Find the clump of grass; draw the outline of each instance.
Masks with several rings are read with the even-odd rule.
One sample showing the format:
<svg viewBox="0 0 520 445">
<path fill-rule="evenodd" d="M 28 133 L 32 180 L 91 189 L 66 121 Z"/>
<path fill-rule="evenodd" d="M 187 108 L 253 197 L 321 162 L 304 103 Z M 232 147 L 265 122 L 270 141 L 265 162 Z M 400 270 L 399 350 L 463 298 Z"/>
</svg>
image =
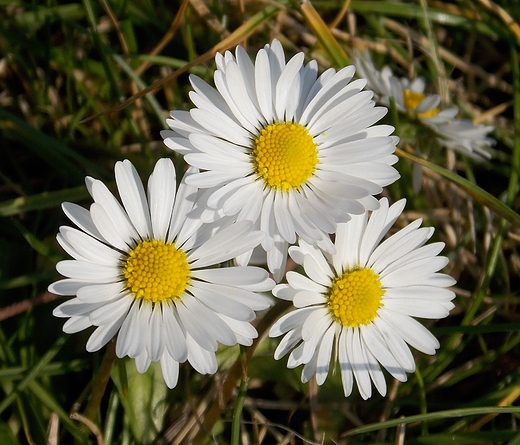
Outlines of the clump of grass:
<svg viewBox="0 0 520 445">
<path fill-rule="evenodd" d="M 173 5 L 157 1 L 16 2 L 6 0 L 0 15 L 0 444 L 78 443 L 135 444 L 227 443 L 260 444 L 274 443 L 519 444 L 520 320 L 518 312 L 520 281 L 518 176 L 520 167 L 520 77 L 518 59 L 520 36 L 516 2 L 493 3 L 489 0 L 400 2 L 318 0 L 312 3 L 186 0 Z M 417 372 L 405 383 L 391 382 L 388 396 L 363 401 L 358 394 L 343 398 L 339 373 L 333 374 L 322 387 L 301 384 L 298 370 L 289 370 L 271 357 L 276 343 L 264 336 L 245 350 L 224 348 L 219 352 L 220 370 L 215 376 L 201 376 L 183 366 L 176 390 L 166 391 L 156 366 L 141 376 L 127 360 L 114 360 L 112 348 L 91 355 L 84 350 L 86 334 L 62 335 L 60 321 L 50 316 L 58 298 L 45 290 L 57 276 L 53 265 L 65 256 L 53 238 L 64 220 L 59 205 L 63 200 L 87 204 L 88 195 L 83 185 L 85 174 L 109 181 L 115 160 L 129 158 L 145 177 L 159 157 L 171 156 L 182 171 L 184 162 L 164 147 L 159 134 L 170 109 L 189 109 L 187 73 L 195 73 L 211 83 L 214 53 L 242 44 L 252 53 L 276 36 L 289 52 L 303 51 L 319 61 L 321 69 L 346 66 L 351 49 L 368 48 L 379 68 L 388 63 L 398 75 L 425 76 L 431 92 L 439 93 L 444 104 L 455 104 L 466 118 L 495 126 L 493 158 L 480 164 L 444 148 L 419 158 L 403 144 L 399 149 L 401 181 L 385 192 L 392 199 L 405 196 L 409 202 L 401 224 L 421 216 L 436 228 L 436 237 L 446 243 L 445 253 L 451 260 L 447 272 L 457 279 L 455 307 L 450 316 L 430 328 L 442 344 L 435 358 L 417 354 Z M 285 306 L 277 305 L 260 319 L 256 329 L 264 334 Z M 421 191 L 411 188 L 416 163 L 422 167 Z"/>
</svg>

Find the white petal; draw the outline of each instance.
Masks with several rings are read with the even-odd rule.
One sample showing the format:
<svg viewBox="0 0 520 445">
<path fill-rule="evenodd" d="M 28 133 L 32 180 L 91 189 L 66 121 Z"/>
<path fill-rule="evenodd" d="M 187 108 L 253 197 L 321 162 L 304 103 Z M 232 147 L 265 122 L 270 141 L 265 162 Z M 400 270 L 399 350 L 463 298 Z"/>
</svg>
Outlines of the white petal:
<svg viewBox="0 0 520 445">
<path fill-rule="evenodd" d="M 287 280 L 291 287 L 297 290 L 307 290 L 315 293 L 322 294 L 327 291 L 327 287 L 314 282 L 310 279 L 305 276 L 293 271 L 289 271 L 286 275 Z"/>
<path fill-rule="evenodd" d="M 101 265 L 112 266 L 116 266 L 121 258 L 121 253 L 92 237 L 76 229 L 62 225 L 59 236 L 61 235 L 68 244 L 84 259 Z"/>
<path fill-rule="evenodd" d="M 381 368 L 377 360 L 371 352 L 367 347 L 362 338 L 361 337 L 362 351 L 365 357 L 368 367 L 370 377 L 379 393 L 384 397 L 386 394 L 387 387 L 386 386 L 386 381 Z"/>
<path fill-rule="evenodd" d="M 304 54 L 301 52 L 295 55 L 288 61 L 281 74 L 276 84 L 275 91 L 275 112 L 276 116 L 279 121 L 285 121 L 286 119 L 285 113 L 290 97 L 291 89 L 290 87 L 294 80 L 299 78 L 297 76 L 302 67 L 304 58 Z M 293 117 L 290 115 L 289 119 Z"/>
<path fill-rule="evenodd" d="M 116 282 L 114 283 L 85 285 L 77 291 L 78 299 L 85 302 L 92 303 L 103 303 L 110 302 L 116 299 L 122 298 L 124 296 L 123 292 L 124 286 L 122 282 Z"/>
<path fill-rule="evenodd" d="M 88 316 L 73 316 L 63 324 L 63 332 L 69 334 L 73 334 L 79 332 L 88 328 L 92 326 Z"/>
<path fill-rule="evenodd" d="M 385 320 L 396 332 L 406 342 L 416 349 L 424 353 L 432 355 L 435 354 L 435 351 L 440 345 L 437 339 L 421 324 L 409 316 L 401 314 L 397 312 L 387 310 L 384 306 L 379 309 L 379 316 Z"/>
<path fill-rule="evenodd" d="M 120 272 L 117 268 L 100 265 L 88 262 L 72 260 L 64 260 L 57 263 L 56 270 L 61 274 L 67 277 L 84 281 L 87 283 L 95 282 L 100 283 L 107 283 L 119 281 L 120 277 Z"/>
<path fill-rule="evenodd" d="M 156 164 L 154 170 L 150 176 L 148 182 L 148 199 L 153 238 L 166 241 L 175 199 L 176 187 L 176 175 L 174 166 L 170 159 L 162 158 Z"/>
<path fill-rule="evenodd" d="M 92 193 L 95 203 L 91 206 L 90 210 L 92 218 L 98 230 L 103 234 L 97 221 L 92 212 L 92 207 L 98 205 L 102 207 L 113 226 L 117 228 L 120 237 L 126 241 L 138 238 L 138 234 L 131 222 L 127 214 L 121 205 L 109 190 L 105 184 L 98 180 L 95 180 L 92 184 Z M 104 234 L 103 236 L 110 242 L 111 242 Z"/>
<path fill-rule="evenodd" d="M 313 308 L 301 308 L 293 311 L 283 316 L 276 321 L 270 329 L 269 334 L 270 337 L 276 337 L 282 335 L 291 330 L 302 326 L 309 315 L 313 313 L 317 309 Z"/>
<path fill-rule="evenodd" d="M 134 300 L 132 296 L 127 296 L 124 298 L 119 299 L 105 304 L 93 311 L 91 313 L 89 317 L 92 324 L 96 326 L 101 326 L 106 324 L 110 324 L 114 318 L 120 318 L 126 316 L 127 312 Z"/>
<path fill-rule="evenodd" d="M 351 395 L 354 380 L 352 366 L 348 357 L 347 350 L 348 352 L 349 345 L 347 341 L 348 333 L 349 329 L 343 327 L 339 336 L 338 345 L 338 358 L 340 365 L 341 374 L 341 378 L 344 390 L 345 398 Z"/>
<path fill-rule="evenodd" d="M 186 330 L 201 347 L 210 351 L 216 350 L 216 340 L 226 345 L 231 346 L 236 344 L 236 337 L 229 327 L 212 311 L 200 303 L 197 299 L 185 294 L 180 304 L 177 304 L 177 309 L 182 323 Z"/>
<path fill-rule="evenodd" d="M 165 351 L 160 359 L 162 374 L 166 384 L 171 390 L 177 385 L 179 373 L 179 363 L 174 359 Z"/>
<path fill-rule="evenodd" d="M 79 289 L 89 284 L 82 281 L 71 279 L 64 279 L 55 282 L 48 286 L 48 291 L 55 294 L 60 295 L 66 296 L 71 295 L 76 295 Z"/>
<path fill-rule="evenodd" d="M 276 349 L 274 355 L 274 359 L 277 360 L 284 356 L 299 343 L 301 342 L 301 329 L 295 329 L 288 332 L 282 339 Z"/>
<path fill-rule="evenodd" d="M 187 179 L 199 171 L 191 166 L 186 172 L 182 179 L 178 189 L 172 213 L 172 217 L 168 233 L 168 242 L 176 241 L 180 245 L 198 229 L 199 229 L 203 222 L 192 219 L 188 215 L 192 210 L 197 198 L 197 188 L 186 184 Z"/>
<path fill-rule="evenodd" d="M 243 286 L 258 288 L 257 290 L 270 290 L 274 286 L 274 282 L 268 278 L 268 274 L 264 269 L 253 266 L 247 266 L 245 267 L 230 267 L 214 269 L 206 269 L 193 271 L 190 276 L 212 283 L 221 284 L 234 287 Z M 270 286 L 269 288 L 265 288 L 266 284 Z"/>
<path fill-rule="evenodd" d="M 250 346 L 253 339 L 258 337 L 258 333 L 254 327 L 250 323 L 242 321 L 237 320 L 229 317 L 223 314 L 217 314 L 232 330 L 235 334 L 237 338 L 237 342 L 243 345 Z"/>
<path fill-rule="evenodd" d="M 255 86 L 258 103 L 266 122 L 274 122 L 274 112 L 273 105 L 274 107 L 273 94 L 274 90 L 271 81 L 271 70 L 268 53 L 265 50 L 261 49 L 257 54 L 255 62 Z"/>
<path fill-rule="evenodd" d="M 449 310 L 453 308 L 452 303 L 448 306 L 444 303 L 429 300 L 417 299 L 406 299 L 390 298 L 384 300 L 383 305 L 389 310 L 410 316 L 415 317 L 431 319 L 437 319 L 446 317 L 449 313 Z"/>
<path fill-rule="evenodd" d="M 286 193 L 275 193 L 274 200 L 274 204 L 273 208 L 274 216 L 279 232 L 283 239 L 290 244 L 296 242 L 296 237 L 295 230 L 291 215 L 288 208 L 288 198 Z"/>
<path fill-rule="evenodd" d="M 73 298 L 66 301 L 58 306 L 53 310 L 52 314 L 57 317 L 62 318 L 70 317 L 80 315 L 89 315 L 93 311 L 103 305 L 97 304 L 85 303 L 76 298 Z"/>
<path fill-rule="evenodd" d="M 332 277 L 332 273 L 329 267 L 329 271 L 324 271 L 320 266 L 314 257 L 310 255 L 306 255 L 304 259 L 304 268 L 306 273 L 310 279 L 325 287 L 329 287 L 331 285 Z"/>
<path fill-rule="evenodd" d="M 93 222 L 89 211 L 86 209 L 74 203 L 64 202 L 62 205 L 62 209 L 66 216 L 79 228 L 83 231 L 92 236 L 100 240 L 105 241 Z"/>
<path fill-rule="evenodd" d="M 328 300 L 324 295 L 320 293 L 316 293 L 308 291 L 300 291 L 295 294 L 293 301 L 294 306 L 298 308 L 314 305 L 319 305 L 326 304 Z"/>
<path fill-rule="evenodd" d="M 216 358 L 214 352 L 209 351 L 203 348 L 188 334 L 186 339 L 188 348 L 188 360 L 193 367 L 196 371 L 202 374 L 214 374 L 217 370 L 217 365 Z"/>
<path fill-rule="evenodd" d="M 249 221 L 240 221 L 229 226 L 218 232 L 201 246 L 188 254 L 187 257 L 191 267 L 198 268 L 220 263 L 226 261 L 254 248 L 261 242 L 265 235 L 259 231 L 251 231 L 253 223 Z"/>
<path fill-rule="evenodd" d="M 162 306 L 163 324 L 165 331 L 165 343 L 166 349 L 171 357 L 178 362 L 184 362 L 187 358 L 188 350 L 187 352 L 186 335 L 181 326 L 176 315 L 176 308 L 174 304 L 170 302 L 163 302 Z"/>
<path fill-rule="evenodd" d="M 125 236 L 125 230 L 120 231 L 118 226 L 114 225 L 110 217 L 105 210 L 100 204 L 93 203 L 90 208 L 90 214 L 95 225 L 104 238 L 113 246 L 124 252 L 128 251 L 131 245 L 133 245 L 133 240 L 137 239 L 137 232 L 135 232 L 135 238 Z"/>
<path fill-rule="evenodd" d="M 365 400 L 371 397 L 372 392 L 370 375 L 368 366 L 369 366 L 366 356 L 363 351 L 358 328 L 349 328 L 347 331 L 347 353 L 361 397 Z"/>
<path fill-rule="evenodd" d="M 407 377 L 405 372 L 388 349 L 374 324 L 370 324 L 361 328 L 360 331 L 363 342 L 372 354 L 393 377 L 402 382 L 406 381 Z"/>
<path fill-rule="evenodd" d="M 127 355 L 131 357 L 136 357 L 139 353 L 145 349 L 145 337 L 142 336 L 138 328 L 140 307 L 139 301 L 135 300 L 122 324 L 118 337 L 116 345 L 116 355 L 121 358 Z"/>
<path fill-rule="evenodd" d="M 328 329 L 325 333 L 319 347 L 317 358 L 316 373 L 317 384 L 319 385 L 323 384 L 328 374 L 330 361 L 331 361 L 331 355 L 336 331 L 336 327 L 333 323 Z"/>
<path fill-rule="evenodd" d="M 151 363 L 151 361 L 146 351 L 144 351 L 144 350 L 140 352 L 138 356 L 134 357 L 135 361 L 136 368 L 139 373 L 144 374 L 148 369 Z"/>
<path fill-rule="evenodd" d="M 111 340 L 115 336 L 117 332 L 120 328 L 122 322 L 125 315 L 124 316 L 124 312 L 119 318 L 113 320 L 112 323 L 101 326 L 96 329 L 89 338 L 86 345 L 86 350 L 89 352 L 94 352 L 99 350 Z"/>
<path fill-rule="evenodd" d="M 141 237 L 141 238 L 146 239 L 150 237 L 152 233 L 152 229 L 148 204 L 145 191 L 142 183 L 137 171 L 133 165 L 129 160 L 116 162 L 115 169 L 115 176 L 119 194 L 129 217 L 133 225 Z"/>
<path fill-rule="evenodd" d="M 244 321 L 250 321 L 254 319 L 255 315 L 254 311 L 247 306 L 232 299 L 226 297 L 225 290 L 221 287 L 213 286 L 207 283 L 193 281 L 190 291 L 193 295 L 205 305 L 218 314 L 222 314 L 237 320 Z"/>
<path fill-rule="evenodd" d="M 251 144 L 250 134 L 246 129 L 240 126 L 231 118 L 223 113 L 216 114 L 199 109 L 192 109 L 190 113 L 194 120 L 200 125 L 206 129 L 209 133 L 238 145 L 242 145 L 247 147 Z"/>
</svg>

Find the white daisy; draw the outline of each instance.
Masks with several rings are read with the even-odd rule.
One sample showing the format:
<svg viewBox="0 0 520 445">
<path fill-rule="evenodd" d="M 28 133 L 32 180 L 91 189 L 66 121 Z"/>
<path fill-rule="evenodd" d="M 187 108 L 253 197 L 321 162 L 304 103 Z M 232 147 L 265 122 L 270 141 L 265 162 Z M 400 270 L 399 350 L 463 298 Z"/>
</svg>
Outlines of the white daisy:
<svg viewBox="0 0 520 445">
<path fill-rule="evenodd" d="M 496 142 L 493 138 L 489 137 L 489 133 L 494 130 L 494 126 L 480 124 L 476 126 L 470 119 L 462 119 L 456 117 L 459 111 L 457 108 L 451 108 L 440 111 L 436 116 L 424 119 L 424 123 L 431 127 L 437 133 L 439 142 L 446 147 L 457 151 L 472 158 L 477 161 L 483 161 L 492 157 L 490 149 Z"/>
<path fill-rule="evenodd" d="M 324 254 L 318 249 L 302 241 L 288 251 L 293 259 L 303 267 L 307 276 L 294 272 L 287 272 L 287 283 L 276 286 L 273 292 L 279 298 L 292 301 L 296 309 L 280 318 L 270 330 L 270 337 L 285 335 L 275 351 L 275 359 L 279 359 L 290 351 L 287 367 L 292 368 L 303 364 L 302 382 L 307 382 L 314 374 L 320 386 L 328 375 L 331 358 L 339 363 L 345 396 L 351 395 L 354 379 L 361 395 L 365 400 L 371 396 L 371 380 L 381 395 L 386 395 L 386 384 L 380 364 L 399 381 L 407 381 L 406 372 L 414 372 L 415 364 L 408 345 L 428 354 L 433 354 L 440 344 L 429 331 L 412 317 L 435 319 L 445 317 L 454 306 L 451 302 L 455 293 L 445 288 L 456 283 L 452 277 L 437 272 L 447 264 L 448 259 L 438 255 L 445 244 L 441 242 L 424 245 L 434 232 L 434 228 L 420 228 L 421 220 L 417 220 L 380 243 L 404 208 L 405 201 L 401 200 L 389 208 L 387 199 L 383 198 L 379 209 L 373 212 L 369 219 L 366 214 L 353 216 L 350 222 L 338 225 L 335 242 L 337 250 L 335 255 Z"/>
<path fill-rule="evenodd" d="M 459 110 L 455 107 L 444 109 L 439 108 L 440 98 L 437 94 L 425 94 L 426 84 L 424 78 L 419 77 L 411 81 L 405 78 L 399 78 L 394 75 L 390 67 L 385 66 L 380 72 L 376 67 L 368 51 L 355 51 L 351 57 L 358 74 L 367 79 L 367 86 L 375 92 L 378 102 L 388 106 L 390 97 L 394 97 L 398 111 L 412 114 L 436 133 L 438 142 L 443 146 L 457 151 L 479 161 L 491 158 L 490 148 L 497 142 L 488 135 L 495 127 L 487 125 L 475 125 L 471 120 L 457 117 Z"/>
<path fill-rule="evenodd" d="M 388 106 L 390 101 L 390 96 L 395 99 L 396 106 L 399 111 L 413 113 L 418 119 L 423 119 L 437 115 L 440 110 L 438 106 L 440 102 L 440 96 L 436 94 L 425 94 L 426 84 L 424 78 L 418 77 L 411 81 L 405 77 L 397 78 L 389 66 L 384 66 L 381 71 L 377 69 L 370 55 L 367 51 L 363 52 L 357 51 L 352 55 L 352 61 L 359 75 L 367 78 L 367 86 L 373 90 L 377 95 L 379 102 Z"/>
<path fill-rule="evenodd" d="M 232 216 L 237 220 L 250 220 L 267 235 L 262 245 L 267 253 L 268 266 L 278 280 L 282 277 L 288 244 L 296 242 L 297 236 L 309 243 L 332 252 L 334 247 L 328 234 L 334 232 L 337 223 L 347 221 L 351 214 L 362 214 L 366 208 L 375 209 L 378 201 L 371 195 L 380 193 L 383 187 L 395 181 L 400 176 L 392 166 L 398 159 L 393 155 L 397 138 L 392 136 L 393 127 L 386 125 L 373 126 L 388 110 L 374 105 L 371 91 L 362 91 L 366 80 L 351 81 L 355 68 L 349 66 L 337 72 L 331 68 L 319 76 L 316 60 L 304 65 L 304 53 L 299 53 L 286 62 L 282 46 L 277 39 L 259 51 L 253 64 L 244 49 L 238 45 L 235 56 L 228 52 L 216 56 L 215 89 L 196 76 L 189 76 L 193 87 L 190 97 L 196 107 L 187 112 L 173 110 L 168 123 L 172 130 L 162 131 L 166 146 L 184 155 L 186 162 L 204 171 L 189 177 L 188 183 L 205 189 L 206 212 L 200 215 L 206 221 L 223 215 Z M 248 260 L 246 256 L 239 259 L 243 264 Z"/>
<path fill-rule="evenodd" d="M 62 329 L 67 333 L 76 333 L 92 326 L 97 326 L 85 346 L 91 352 L 99 350 L 117 334 L 116 353 L 118 357 L 128 356 L 135 358 L 138 371 L 144 373 L 152 361 L 160 361 L 165 382 L 171 389 L 177 384 L 179 364 L 187 360 L 201 374 L 217 372 L 215 353 L 218 342 L 230 346 L 236 344 L 250 345 L 258 333 L 249 322 L 256 316 L 254 311 L 268 308 L 271 300 L 257 292 L 269 291 L 275 285 L 265 270 L 255 267 L 213 267 L 259 245 L 265 234 L 252 230 L 252 223 L 244 221 L 216 230 L 188 217 L 198 191 L 183 180 L 177 191 L 175 169 L 170 159 L 161 159 L 157 163 L 145 189 L 133 165 L 127 160 L 115 164 L 115 175 L 122 206 L 101 181 L 86 177 L 86 185 L 94 201 L 89 210 L 71 203 L 63 203 L 63 211 L 79 229 L 67 226 L 61 227 L 57 239 L 66 252 L 75 259 L 58 262 L 56 268 L 66 279 L 50 284 L 49 291 L 59 295 L 75 295 L 52 312 L 57 317 L 69 318 Z M 196 174 L 194 168 L 187 174 Z"/>
</svg>

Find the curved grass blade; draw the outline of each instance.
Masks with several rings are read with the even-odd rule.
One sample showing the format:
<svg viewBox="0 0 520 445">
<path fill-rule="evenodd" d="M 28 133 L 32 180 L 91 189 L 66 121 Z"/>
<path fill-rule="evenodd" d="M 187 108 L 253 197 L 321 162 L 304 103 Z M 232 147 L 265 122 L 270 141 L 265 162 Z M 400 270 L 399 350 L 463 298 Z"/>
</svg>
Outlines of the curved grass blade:
<svg viewBox="0 0 520 445">
<path fill-rule="evenodd" d="M 408 159 L 425 167 L 439 174 L 453 183 L 457 185 L 472 197 L 476 201 L 492 210 L 500 216 L 513 224 L 520 224 L 520 215 L 513 210 L 498 199 L 486 191 L 464 178 L 438 165 L 409 153 L 399 148 L 395 151 L 400 157 Z"/>
<path fill-rule="evenodd" d="M 492 413 L 501 414 L 507 414 L 520 413 L 520 407 L 486 407 L 466 408 L 440 411 L 424 414 L 415 415 L 367 425 L 349 430 L 345 434 L 345 436 L 350 436 L 375 431 L 386 428 L 390 428 L 416 422 L 427 422 L 435 420 L 440 420 L 450 418 L 456 418 L 477 415 L 483 415 Z"/>
<path fill-rule="evenodd" d="M 329 54 L 335 66 L 341 68 L 350 64 L 349 58 L 332 34 L 329 28 L 315 9 L 309 0 L 304 0 L 301 4 L 301 10 L 306 20 L 319 42 L 326 50 Z"/>
<path fill-rule="evenodd" d="M 29 196 L 20 197 L 0 203 L 0 217 L 10 216 L 20 214 L 28 211 L 45 209 L 59 206 L 62 202 L 67 201 L 76 202 L 88 198 L 89 196 L 87 189 L 83 185 L 78 187 L 51 192 L 45 192 Z"/>
</svg>

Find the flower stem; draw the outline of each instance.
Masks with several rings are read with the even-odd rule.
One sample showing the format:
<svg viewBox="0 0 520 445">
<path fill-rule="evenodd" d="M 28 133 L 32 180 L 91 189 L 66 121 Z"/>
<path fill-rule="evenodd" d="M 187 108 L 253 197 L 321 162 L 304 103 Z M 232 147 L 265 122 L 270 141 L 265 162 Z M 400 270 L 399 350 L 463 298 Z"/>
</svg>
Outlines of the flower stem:
<svg viewBox="0 0 520 445">
<path fill-rule="evenodd" d="M 103 396 L 116 358 L 115 351 L 115 340 L 113 340 L 108 343 L 101 365 L 92 381 L 92 393 L 89 401 L 84 411 L 84 415 L 87 419 L 94 420 L 96 414 L 100 405 Z"/>
<path fill-rule="evenodd" d="M 235 404 L 233 411 L 232 429 L 231 436 L 231 445 L 240 445 L 241 416 L 247 390 L 248 381 L 247 372 L 247 352 L 245 347 L 241 345 L 240 348 L 240 358 L 242 366 L 242 377 Z"/>
</svg>

